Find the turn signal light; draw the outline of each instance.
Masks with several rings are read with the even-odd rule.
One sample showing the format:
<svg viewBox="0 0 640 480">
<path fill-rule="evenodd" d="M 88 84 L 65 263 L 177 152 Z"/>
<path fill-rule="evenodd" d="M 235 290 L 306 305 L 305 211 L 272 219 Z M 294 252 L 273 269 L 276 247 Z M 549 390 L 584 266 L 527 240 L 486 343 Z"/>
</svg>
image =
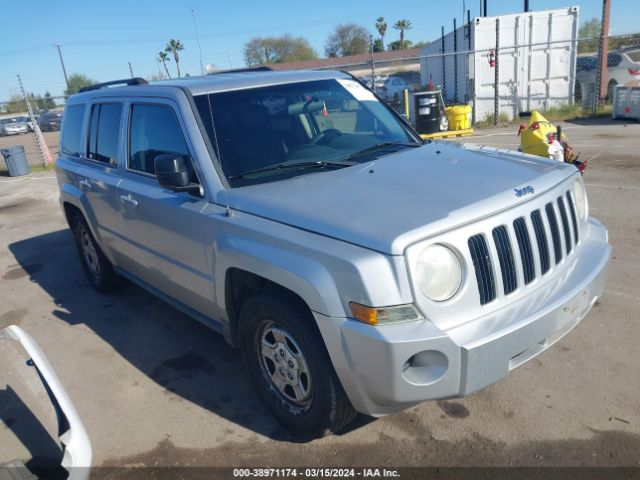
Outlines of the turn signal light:
<svg viewBox="0 0 640 480">
<path fill-rule="evenodd" d="M 386 324 L 401 322 L 418 320 L 423 318 L 413 305 L 403 305 L 390 307 L 376 308 L 352 302 L 349 304 L 353 318 L 367 324 L 376 326 Z"/>
</svg>

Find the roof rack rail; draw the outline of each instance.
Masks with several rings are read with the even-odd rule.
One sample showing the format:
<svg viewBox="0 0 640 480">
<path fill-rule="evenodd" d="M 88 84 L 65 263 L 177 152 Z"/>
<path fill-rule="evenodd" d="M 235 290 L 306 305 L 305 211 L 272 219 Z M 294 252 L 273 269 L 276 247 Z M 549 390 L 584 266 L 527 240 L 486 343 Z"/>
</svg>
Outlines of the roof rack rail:
<svg viewBox="0 0 640 480">
<path fill-rule="evenodd" d="M 129 86 L 147 84 L 149 83 L 144 79 L 139 77 L 125 79 L 109 81 L 95 84 L 79 89 L 78 93 L 101 89 L 102 88 L 117 85 L 125 85 Z"/>
<path fill-rule="evenodd" d="M 260 66 L 256 67 L 251 67 L 232 69 L 224 70 L 220 70 L 212 72 L 207 73 L 207 75 L 213 75 L 231 73 L 254 72 L 273 71 L 272 67 L 266 66 Z"/>
</svg>

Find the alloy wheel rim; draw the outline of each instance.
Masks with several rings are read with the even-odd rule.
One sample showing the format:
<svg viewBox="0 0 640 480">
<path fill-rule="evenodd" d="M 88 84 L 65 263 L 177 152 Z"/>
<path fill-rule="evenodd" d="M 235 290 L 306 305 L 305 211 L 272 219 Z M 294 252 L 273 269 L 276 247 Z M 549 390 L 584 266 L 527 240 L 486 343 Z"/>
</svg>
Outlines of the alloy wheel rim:
<svg viewBox="0 0 640 480">
<path fill-rule="evenodd" d="M 258 336 L 258 349 L 260 357 L 260 367 L 263 378 L 289 411 L 294 414 L 300 414 L 305 412 L 311 407 L 312 399 L 312 378 L 305 357 L 299 345 L 290 333 L 273 322 L 267 322 Z"/>
</svg>

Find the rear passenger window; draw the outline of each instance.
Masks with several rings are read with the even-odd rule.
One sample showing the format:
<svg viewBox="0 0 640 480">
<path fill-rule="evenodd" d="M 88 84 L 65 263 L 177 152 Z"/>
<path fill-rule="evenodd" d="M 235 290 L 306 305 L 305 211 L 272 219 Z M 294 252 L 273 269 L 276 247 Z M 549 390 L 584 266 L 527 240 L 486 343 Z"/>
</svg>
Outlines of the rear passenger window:
<svg viewBox="0 0 640 480">
<path fill-rule="evenodd" d="M 95 104 L 92 108 L 88 142 L 88 150 L 87 157 L 94 160 L 113 164 L 117 164 L 118 150 L 118 145 L 122 108 L 122 104 L 118 103 L 106 103 L 102 104 Z"/>
<path fill-rule="evenodd" d="M 128 168 L 155 175 L 154 161 L 155 157 L 161 154 L 169 153 L 189 157 L 189 151 L 175 114 L 171 108 L 165 105 L 143 104 L 133 104 L 130 120 Z"/>
<path fill-rule="evenodd" d="M 77 157 L 81 156 L 83 152 L 81 134 L 85 108 L 85 104 L 75 104 L 67 107 L 64 114 L 62 126 L 61 149 L 64 154 Z"/>
</svg>

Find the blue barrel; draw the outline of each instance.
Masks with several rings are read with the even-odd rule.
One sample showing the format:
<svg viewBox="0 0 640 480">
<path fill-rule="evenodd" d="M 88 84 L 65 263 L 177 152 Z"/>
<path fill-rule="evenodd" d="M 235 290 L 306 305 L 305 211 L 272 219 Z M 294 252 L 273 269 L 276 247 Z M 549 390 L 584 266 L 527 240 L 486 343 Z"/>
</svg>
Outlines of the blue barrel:
<svg viewBox="0 0 640 480">
<path fill-rule="evenodd" d="M 26 157 L 24 147 L 21 145 L 0 149 L 0 152 L 4 157 L 10 176 L 21 176 L 29 174 L 30 170 Z"/>
</svg>

